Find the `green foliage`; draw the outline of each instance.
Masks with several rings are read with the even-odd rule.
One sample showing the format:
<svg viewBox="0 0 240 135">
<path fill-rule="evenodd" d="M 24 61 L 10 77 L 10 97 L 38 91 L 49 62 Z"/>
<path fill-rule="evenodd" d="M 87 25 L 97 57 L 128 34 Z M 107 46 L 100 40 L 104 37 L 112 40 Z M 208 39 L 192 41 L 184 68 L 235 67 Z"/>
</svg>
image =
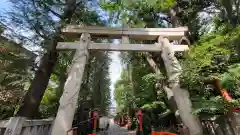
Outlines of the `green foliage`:
<svg viewBox="0 0 240 135">
<path fill-rule="evenodd" d="M 161 90 L 155 88 L 156 81 L 160 81 L 165 79 L 162 74 L 154 74 L 143 55 L 140 53 L 121 53 L 120 57 L 124 65 L 121 75 L 119 79 L 115 85 L 115 89 L 114 94 L 117 104 L 118 111 L 127 113 L 128 115 L 133 116 L 131 112 L 132 108 L 141 108 L 146 110 L 145 116 L 144 123 L 146 130 L 150 129 L 149 125 L 160 125 L 164 123 L 159 123 L 160 119 L 164 119 L 165 115 L 169 110 L 167 104 L 165 104 L 164 95 Z"/>
<path fill-rule="evenodd" d="M 239 63 L 240 50 L 239 47 L 239 27 L 232 29 L 234 27 L 229 27 L 229 23 L 221 20 L 229 20 L 230 23 L 236 14 L 238 14 L 238 5 L 236 9 L 232 7 L 238 4 L 238 0 L 229 2 L 222 2 L 211 0 L 205 0 L 177 1 L 171 0 L 161 1 L 156 0 L 152 1 L 148 0 L 142 0 L 127 2 L 123 1 L 113 1 L 102 2 L 101 7 L 110 13 L 110 22 L 114 21 L 123 24 L 127 24 L 131 27 L 165 27 L 170 26 L 172 22 L 168 18 L 172 17 L 169 13 L 170 9 L 175 10 L 179 25 L 189 26 L 190 40 L 194 42 L 194 44 L 181 62 L 183 68 L 183 72 L 181 78 L 181 85 L 190 91 L 191 96 L 195 110 L 193 113 L 198 115 L 211 116 L 223 114 L 231 103 L 223 102 L 223 99 L 219 97 L 220 95 L 219 91 L 213 88 L 212 84 L 206 85 L 209 80 L 220 79 L 222 80 L 222 86 L 227 88 L 237 99 L 239 94 L 238 77 L 237 72 L 229 72 L 229 71 L 235 63 Z M 135 105 L 139 107 L 152 108 L 156 107 L 156 102 L 159 100 L 161 104 L 164 102 L 163 93 L 157 90 L 154 91 L 160 94 L 153 94 L 154 85 L 158 79 L 163 80 L 164 77 L 157 75 L 151 74 L 152 71 L 147 68 L 147 62 L 139 55 L 128 53 L 122 53 L 121 59 L 124 64 L 124 69 L 118 82 L 115 87 L 115 97 L 119 106 L 121 109 L 125 108 L 128 104 Z M 199 15 L 206 12 L 214 17 L 203 18 Z M 209 23 L 212 27 L 212 31 L 205 31 L 204 26 Z M 224 12 L 213 12 L 217 10 L 224 11 Z M 223 15 L 222 13 L 227 12 L 229 13 Z M 153 77 L 157 76 L 161 78 Z M 202 34 L 209 33 L 206 35 Z"/>
<path fill-rule="evenodd" d="M 234 99 L 239 99 L 240 97 L 240 85 L 239 87 L 240 79 L 240 64 L 234 64 L 229 67 L 228 72 L 227 72 L 222 75 L 222 79 L 221 83 L 222 87 L 227 89 L 230 92 Z"/>
<path fill-rule="evenodd" d="M 26 91 L 27 86 L 28 87 L 31 80 L 32 75 L 29 69 L 32 65 L 33 60 L 29 54 L 32 52 L 28 51 L 24 48 L 23 48 L 18 44 L 3 37 L 0 37 L 0 47 L 6 48 L 6 51 L 0 53 L 0 65 L 1 63 L 0 72 L 1 72 L 0 77 L 1 75 L 0 84 L 0 112 L 1 114 L 0 119 L 5 119 L 11 117 L 15 112 L 15 111 L 18 107 Z"/>
<path fill-rule="evenodd" d="M 141 108 L 148 110 L 154 110 L 155 109 L 161 111 L 161 114 L 157 114 L 160 116 L 160 115 L 164 115 L 165 113 L 169 111 L 168 108 L 164 102 L 160 101 L 155 101 L 149 104 L 144 104 Z"/>
<path fill-rule="evenodd" d="M 239 78 L 239 65 L 237 62 L 235 65 L 236 60 L 235 56 L 238 55 L 235 51 L 231 51 L 236 45 L 236 41 L 239 36 L 239 28 L 228 31 L 227 32 L 224 30 L 217 33 L 212 33 L 202 37 L 196 45 L 191 47 L 185 58 L 186 58 L 182 63 L 183 67 L 182 80 L 182 87 L 187 88 L 190 92 L 192 96 L 193 100 L 193 105 L 196 110 L 193 113 L 206 117 L 206 115 L 213 116 L 216 114 L 219 115 L 225 113 L 232 106 L 238 102 L 228 103 L 224 102 L 220 97 L 219 99 L 220 94 L 219 90 L 215 89 L 212 84 L 206 83 L 212 80 L 220 79 L 222 83 L 222 87 L 227 89 L 236 100 L 239 96 L 239 88 L 240 86 L 238 82 Z"/>
<path fill-rule="evenodd" d="M 58 94 L 57 93 L 56 88 L 51 88 L 53 87 L 49 86 L 48 87 L 41 102 L 41 104 L 39 108 L 39 112 L 41 113 L 41 117 L 43 118 L 54 117 L 57 112 L 59 99 L 60 99 Z"/>
<path fill-rule="evenodd" d="M 201 40 L 195 46 L 191 47 L 191 48 L 182 64 L 184 70 L 182 76 L 184 78 L 183 85 L 190 88 L 194 90 L 196 87 L 199 92 L 203 87 L 199 87 L 202 86 L 197 84 L 203 84 L 203 80 L 204 81 L 209 78 L 221 78 L 220 75 L 227 71 L 228 66 L 231 62 L 231 59 L 233 55 L 234 57 L 234 52 L 230 51 L 231 45 L 234 40 L 235 40 L 233 35 L 232 33 L 224 34 L 219 33 L 221 34 L 215 33 L 217 34 L 210 34 L 201 38 Z"/>
<path fill-rule="evenodd" d="M 165 26 L 163 18 L 158 14 L 162 12 L 162 11 L 167 12 L 167 11 L 175 2 L 175 0 L 139 0 L 131 1 L 123 0 L 115 2 L 114 0 L 112 1 L 106 2 L 102 2 L 101 5 L 102 8 L 109 12 L 110 16 L 110 22 L 119 22 L 123 24 L 127 24 L 131 26 L 132 27 L 146 27 L 144 26 L 150 27 L 154 27 Z"/>
<path fill-rule="evenodd" d="M 211 0 L 192 0 L 188 1 L 180 0 L 112 0 L 110 1 L 101 1 L 100 7 L 109 13 L 109 24 L 114 23 L 127 24 L 131 27 L 169 27 L 173 23 L 170 18 L 175 17 L 168 12 L 172 9 L 176 12 L 176 16 L 180 25 L 189 26 L 190 40 L 195 42 L 185 56 L 185 59 L 181 62 L 183 69 L 181 80 L 182 87 L 186 88 L 190 93 L 193 103 L 195 109 L 193 113 L 202 116 L 213 116 L 222 114 L 231 107 L 239 105 L 239 101 L 235 101 L 228 103 L 224 102 L 219 93 L 211 86 L 212 84 L 207 85 L 206 81 L 217 79 L 222 79 L 222 87 L 227 88 L 235 99 L 240 98 L 240 68 L 239 64 L 240 56 L 239 38 L 240 38 L 239 16 L 239 0 L 228 1 L 222 0 L 217 1 Z M 140 107 L 154 112 L 152 115 L 164 117 L 169 113 L 169 108 L 163 92 L 155 87 L 156 82 L 161 82 L 161 85 L 166 85 L 164 81 L 166 77 L 162 74 L 155 75 L 149 65 L 142 53 L 121 53 L 121 58 L 124 68 L 119 79 L 115 85 L 115 97 L 119 111 L 130 113 L 130 108 Z M 46 51 L 50 48 L 49 41 L 59 25 L 59 20 L 65 21 L 63 17 L 63 12 L 65 4 L 60 0 L 43 0 L 39 1 L 25 0 L 9 0 L 14 4 L 12 10 L 9 11 L 7 16 L 3 18 L 3 25 L 17 29 L 11 36 L 20 39 L 23 43 L 38 45 Z M 79 102 L 90 102 L 88 108 L 100 107 L 101 111 L 106 114 L 110 103 L 110 92 L 109 63 L 110 65 L 109 53 L 103 52 L 91 52 L 89 63 L 86 67 Z M 7 93 L 20 93 L 20 96 L 9 96 L 8 102 L 13 101 L 12 105 L 1 104 L 1 113 L 3 112 L 2 119 L 12 115 L 20 99 L 12 100 L 11 97 L 18 97 L 22 98 L 26 86 L 27 86 L 31 76 L 27 70 L 31 59 L 27 59 L 15 53 L 0 53 L 0 60 L 2 66 L 0 69 L 1 73 L 0 78 L 1 88 L 0 95 Z M 51 76 L 51 81 L 56 87 L 49 85 L 40 106 L 41 117 L 55 116 L 59 99 L 64 87 L 64 83 L 67 77 L 66 72 L 70 65 L 73 53 L 66 52 L 60 54 L 54 72 Z M 82 2 L 76 7 L 76 11 L 71 18 L 71 24 L 105 25 L 96 11 L 86 5 L 89 4 Z M 203 35 L 206 31 L 199 31 L 205 23 L 199 15 L 202 11 L 214 16 L 207 18 L 213 22 L 213 32 Z M 22 34 L 22 30 L 34 33 L 27 35 Z M 221 12 L 210 13 L 210 6 L 215 11 Z M 159 54 L 153 58 L 157 61 L 160 55 Z M 74 40 L 66 38 L 65 42 Z M 96 4 L 96 1 L 87 2 Z"/>
<path fill-rule="evenodd" d="M 96 4 L 96 1 L 87 2 L 79 1 L 75 1 L 78 3 L 75 11 L 71 17 L 67 11 L 68 14 L 63 14 L 66 6 L 66 3 L 60 0 L 43 0 L 39 1 L 25 0 L 8 0 L 13 6 L 4 14 L 4 17 L 1 16 L 1 22 L 5 27 L 6 30 L 10 31 L 9 38 L 13 38 L 19 40 L 25 45 L 34 45 L 38 48 L 43 49 L 38 53 L 42 54 L 50 50 L 50 48 L 53 48 L 51 40 L 55 38 L 56 35 L 57 37 L 62 36 L 54 33 L 59 33 L 59 26 L 66 23 L 70 23 L 70 20 L 72 24 L 81 24 L 83 23 L 89 25 L 104 25 L 104 22 L 94 8 L 88 5 Z M 95 97 L 90 100 L 96 103 L 101 106 L 102 110 L 106 111 L 110 103 L 110 89 L 109 91 L 110 82 L 108 70 L 109 63 L 108 54 L 104 52 L 100 52 L 98 55 L 94 56 L 96 54 L 91 54 L 91 57 L 98 60 L 89 62 L 93 65 L 92 68 L 87 68 L 85 72 L 91 72 L 89 77 L 83 79 L 83 86 L 85 82 L 90 87 L 82 88 L 80 98 L 81 102 L 84 96 L 84 100 L 90 97 Z M 41 118 L 55 116 L 58 106 L 58 102 L 60 98 L 63 91 L 65 81 L 67 77 L 67 69 L 69 69 L 73 55 L 73 53 L 69 52 L 65 52 L 59 54 L 58 60 L 55 66 L 55 68 L 51 76 L 50 83 L 45 93 L 39 109 Z M 5 63 L 9 65 L 7 69 L 11 72 L 16 69 L 9 68 L 11 63 L 11 67 L 17 67 L 21 68 L 25 70 L 27 68 L 24 67 L 25 63 L 18 56 L 14 56 L 10 56 L 4 57 L 4 61 L 16 59 L 15 62 Z M 20 83 L 18 84 L 23 84 L 22 81 L 27 81 L 26 77 L 28 77 L 25 72 L 23 73 L 21 69 L 21 78 L 11 78 L 10 82 L 12 85 L 16 85 L 15 81 Z M 16 87 L 22 90 L 20 98 L 25 94 L 22 87 Z M 103 77 L 99 83 L 95 76 Z M 72 41 L 76 39 L 65 38 L 64 41 Z M 71 9 L 75 9 L 74 7 L 68 7 Z M 1 76 L 0 80 L 6 76 Z M 102 67 L 100 66 L 105 63 Z M 100 96 L 97 94 L 101 93 Z M 70 19 L 66 19 L 70 17 Z M 94 69 L 98 69 L 97 71 Z"/>
<path fill-rule="evenodd" d="M 219 19 L 223 21 L 226 24 L 230 24 L 232 28 L 233 26 L 234 28 L 240 23 L 239 19 L 240 20 L 239 16 L 240 10 L 239 12 L 240 5 L 240 1 L 238 0 L 225 1 L 223 0 L 218 0 L 216 3 L 216 7 L 221 11 L 218 15 Z"/>
<path fill-rule="evenodd" d="M 133 86 L 133 85 L 129 79 L 128 75 L 129 75 L 128 71 L 125 69 L 124 68 L 121 74 L 121 78 L 123 79 L 118 80 L 115 85 L 115 87 L 114 96 L 118 106 L 118 110 L 120 110 L 120 111 L 124 109 L 125 108 L 131 107 L 135 107 L 135 101 L 132 88 Z"/>
<path fill-rule="evenodd" d="M 192 99 L 194 108 L 194 112 L 193 113 L 197 115 L 201 114 L 202 117 L 209 117 L 207 118 L 213 117 L 217 115 L 219 116 L 220 115 L 224 114 L 225 111 L 227 111 L 224 105 L 225 103 L 221 96 L 215 96 L 217 97 L 212 97 L 208 99 L 205 97 L 198 98 L 194 98 Z M 201 101 L 201 103 L 198 102 Z"/>
</svg>

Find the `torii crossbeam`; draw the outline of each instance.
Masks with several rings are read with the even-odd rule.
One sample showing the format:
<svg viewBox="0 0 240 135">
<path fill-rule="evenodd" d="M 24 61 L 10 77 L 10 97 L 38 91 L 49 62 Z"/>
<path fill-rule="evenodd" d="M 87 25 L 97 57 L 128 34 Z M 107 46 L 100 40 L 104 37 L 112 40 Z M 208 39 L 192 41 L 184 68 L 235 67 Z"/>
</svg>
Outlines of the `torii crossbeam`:
<svg viewBox="0 0 240 135">
<path fill-rule="evenodd" d="M 170 28 L 111 28 L 107 27 L 89 26 L 84 26 L 70 25 L 68 26 L 62 30 L 65 36 L 76 37 L 78 38 L 82 33 L 88 33 L 90 34 L 92 39 L 98 38 L 115 39 L 121 39 L 123 35 L 135 40 L 156 40 L 160 35 L 166 37 L 168 37 L 169 40 L 178 40 L 184 36 L 186 31 L 188 31 L 188 28 L 186 27 Z"/>
<path fill-rule="evenodd" d="M 138 40 L 155 40 L 160 36 L 167 37 L 170 41 L 170 39 L 179 40 L 184 36 L 184 34 L 188 29 L 184 27 L 176 28 L 116 28 L 98 27 L 94 26 L 92 27 L 68 26 L 67 28 L 63 29 L 63 31 L 64 35 L 78 38 L 80 37 L 82 33 L 87 33 L 91 35 L 91 38 L 95 38 L 116 39 L 122 39 L 123 36 L 127 36 L 131 39 Z M 124 44 L 102 43 L 98 43 L 90 42 L 87 47 L 88 49 L 93 50 L 114 51 L 132 51 L 153 52 L 157 52 L 161 51 L 161 45 L 157 45 L 157 43 L 153 44 Z M 59 50 L 64 50 L 75 49 L 81 47 L 79 43 L 79 42 L 61 42 L 57 45 Z M 173 49 L 175 50 L 173 51 L 184 51 L 188 49 L 188 45 L 174 45 Z"/>
<path fill-rule="evenodd" d="M 65 81 L 64 90 L 60 100 L 60 104 L 56 118 L 53 127 L 52 131 L 52 135 L 66 135 L 68 130 L 71 129 L 74 115 L 77 104 L 78 96 L 80 89 L 83 74 L 84 70 L 88 57 L 88 50 L 118 51 L 130 51 L 153 52 L 158 52 L 162 51 L 163 44 L 159 42 L 152 44 L 129 44 L 125 42 L 117 45 L 110 43 L 95 43 L 90 40 L 95 38 L 117 39 L 121 39 L 128 38 L 136 40 L 156 40 L 160 36 L 166 38 L 169 44 L 167 45 L 172 45 L 173 51 L 184 51 L 188 49 L 188 45 L 176 45 L 170 44 L 169 40 L 180 40 L 184 35 L 188 28 L 183 27 L 177 28 L 114 28 L 100 27 L 90 26 L 86 27 L 74 26 L 69 26 L 62 30 L 64 35 L 74 37 L 80 38 L 80 41 L 74 42 L 60 42 L 57 47 L 57 49 L 62 50 L 76 50 L 70 71 L 66 83 Z"/>
</svg>

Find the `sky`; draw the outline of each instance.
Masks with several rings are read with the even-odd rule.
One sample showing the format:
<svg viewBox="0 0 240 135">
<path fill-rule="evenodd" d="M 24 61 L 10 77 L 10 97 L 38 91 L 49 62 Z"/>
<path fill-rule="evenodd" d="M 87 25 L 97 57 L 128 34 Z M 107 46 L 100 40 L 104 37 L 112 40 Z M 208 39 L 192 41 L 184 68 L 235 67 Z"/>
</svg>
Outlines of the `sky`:
<svg viewBox="0 0 240 135">
<path fill-rule="evenodd" d="M 7 9 L 9 7 L 9 3 L 8 5 L 7 0 L 0 0 L 0 10 L 1 12 L 5 10 L 3 9 Z"/>
<path fill-rule="evenodd" d="M 122 70 L 122 67 L 120 62 L 119 53 L 121 52 L 112 52 L 112 54 L 110 56 L 112 60 L 110 67 L 109 73 L 110 71 L 111 86 L 110 85 L 111 93 L 111 99 L 112 97 L 111 101 L 112 105 L 110 106 L 115 107 L 116 107 L 116 101 L 114 99 L 114 85 L 119 78 Z"/>
<path fill-rule="evenodd" d="M 114 85 L 119 78 L 121 73 L 122 67 L 120 62 L 120 58 L 118 57 L 120 52 L 111 52 L 110 57 L 112 60 L 111 64 L 110 65 L 109 74 L 110 72 L 111 86 L 110 85 L 111 93 L 111 103 L 112 103 L 111 107 L 116 107 L 116 103 L 114 99 L 114 93 L 113 95 L 114 89 Z M 3 11 L 8 9 L 10 6 L 8 2 L 6 1 L 8 0 L 0 0 L 0 12 L 4 12 Z"/>
</svg>

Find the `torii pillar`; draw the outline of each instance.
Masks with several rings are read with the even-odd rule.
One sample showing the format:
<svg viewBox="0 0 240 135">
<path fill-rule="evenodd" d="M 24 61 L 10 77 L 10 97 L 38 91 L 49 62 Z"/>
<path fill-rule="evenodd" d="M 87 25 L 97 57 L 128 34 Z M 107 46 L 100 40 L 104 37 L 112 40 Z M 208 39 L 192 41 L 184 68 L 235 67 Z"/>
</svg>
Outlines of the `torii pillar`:
<svg viewBox="0 0 240 135">
<path fill-rule="evenodd" d="M 66 49 L 76 49 L 76 50 L 68 76 L 64 86 L 64 91 L 61 97 L 59 102 L 60 102 L 57 115 L 53 125 L 53 129 L 52 130 L 51 135 L 65 135 L 67 134 L 72 135 L 72 132 L 67 133 L 72 127 L 72 123 L 74 116 L 75 111 L 77 107 L 78 98 L 81 84 L 82 78 L 84 71 L 85 65 L 87 61 L 88 57 L 88 46 L 90 42 L 90 34 L 84 32 L 81 36 L 79 45 L 75 48 L 66 46 L 65 45 Z"/>
<path fill-rule="evenodd" d="M 173 93 L 175 102 L 176 102 L 178 109 L 180 113 L 180 117 L 181 117 L 184 124 L 185 125 L 188 127 L 190 135 L 203 135 L 203 132 L 200 121 L 196 115 L 195 117 L 192 113 L 192 104 L 190 98 L 190 96 L 187 90 L 180 88 L 180 76 L 182 72 L 182 69 L 180 64 L 176 57 L 174 55 L 173 47 L 170 43 L 168 38 L 161 36 L 159 36 L 158 41 L 162 46 L 162 52 L 161 56 L 163 59 L 166 70 L 167 71 L 169 86 Z"/>
</svg>

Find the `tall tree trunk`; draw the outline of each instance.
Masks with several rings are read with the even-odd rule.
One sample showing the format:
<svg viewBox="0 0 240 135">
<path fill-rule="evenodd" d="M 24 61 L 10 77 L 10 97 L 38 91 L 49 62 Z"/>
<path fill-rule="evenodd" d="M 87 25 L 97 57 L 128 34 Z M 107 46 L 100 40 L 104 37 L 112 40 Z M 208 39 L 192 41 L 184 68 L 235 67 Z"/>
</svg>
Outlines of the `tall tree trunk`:
<svg viewBox="0 0 240 135">
<path fill-rule="evenodd" d="M 168 102 L 167 102 L 169 105 L 172 112 L 174 112 L 176 118 L 178 123 L 180 123 L 178 124 L 182 123 L 182 121 L 178 112 L 177 105 L 173 97 L 173 93 L 171 89 L 170 90 L 167 86 L 163 86 L 164 93 L 168 96 L 167 97 Z M 161 74 L 161 70 L 159 68 L 156 63 L 150 55 L 149 53 L 146 53 L 147 60 L 149 64 L 156 74 Z"/>
<path fill-rule="evenodd" d="M 38 108 L 41 102 L 43 96 L 46 89 L 52 72 L 56 63 L 58 55 L 56 48 L 58 42 L 62 41 L 61 34 L 61 30 L 65 25 L 66 24 L 70 23 L 73 14 L 76 8 L 77 4 L 76 5 L 76 0 L 67 0 L 66 2 L 66 6 L 63 14 L 60 26 L 56 29 L 56 31 L 51 41 L 51 49 L 41 58 L 41 62 L 38 70 L 36 71 L 35 76 L 30 86 L 26 95 L 25 96 L 23 103 L 20 107 L 19 112 L 18 110 L 17 116 L 21 116 L 29 118 L 33 118 L 37 114 Z"/>
<path fill-rule="evenodd" d="M 133 92 L 135 91 L 135 89 L 134 85 L 135 85 L 133 81 L 133 75 L 132 66 L 133 68 L 132 63 L 131 63 L 127 65 L 128 73 L 128 77 L 130 81 Z M 128 36 L 122 36 L 121 43 L 124 44 L 130 44 L 130 40 Z M 127 28 L 131 28 L 129 26 L 125 24 L 124 27 Z"/>
</svg>

